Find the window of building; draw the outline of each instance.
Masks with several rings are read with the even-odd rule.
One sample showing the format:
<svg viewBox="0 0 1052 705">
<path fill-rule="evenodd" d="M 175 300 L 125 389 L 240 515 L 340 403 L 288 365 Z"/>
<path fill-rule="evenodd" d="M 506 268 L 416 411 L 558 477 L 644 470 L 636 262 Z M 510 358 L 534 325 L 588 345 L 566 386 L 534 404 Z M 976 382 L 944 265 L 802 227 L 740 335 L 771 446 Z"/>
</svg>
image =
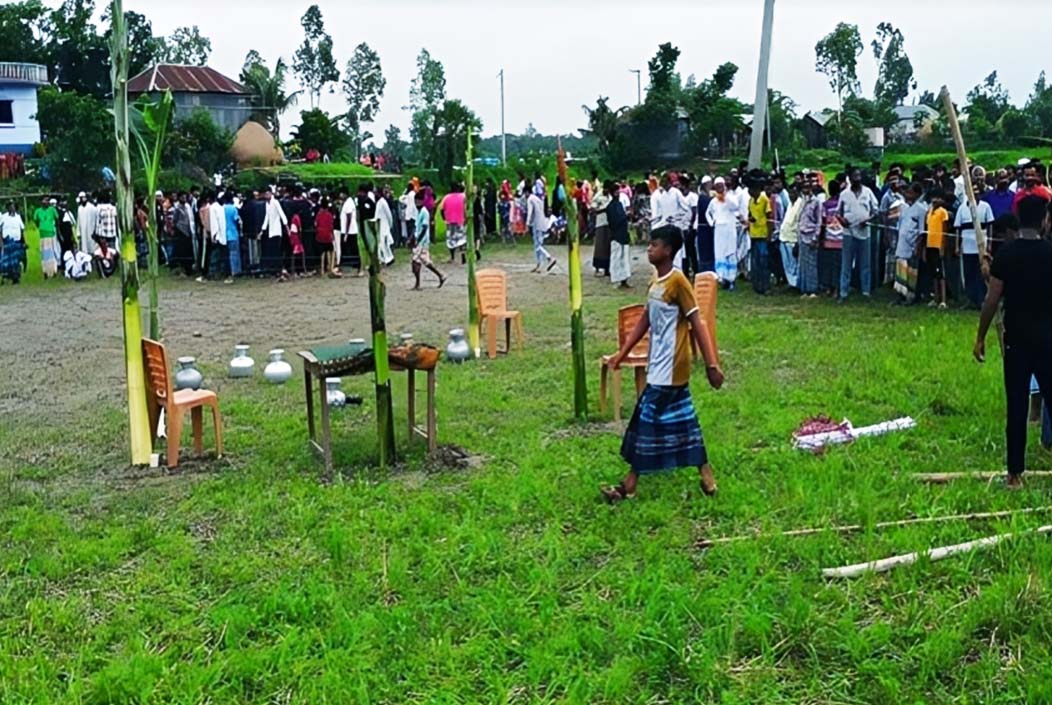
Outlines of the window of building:
<svg viewBox="0 0 1052 705">
<path fill-rule="evenodd" d="M 0 125 L 4 125 L 9 126 L 14 124 L 13 113 L 13 100 L 0 100 Z"/>
</svg>

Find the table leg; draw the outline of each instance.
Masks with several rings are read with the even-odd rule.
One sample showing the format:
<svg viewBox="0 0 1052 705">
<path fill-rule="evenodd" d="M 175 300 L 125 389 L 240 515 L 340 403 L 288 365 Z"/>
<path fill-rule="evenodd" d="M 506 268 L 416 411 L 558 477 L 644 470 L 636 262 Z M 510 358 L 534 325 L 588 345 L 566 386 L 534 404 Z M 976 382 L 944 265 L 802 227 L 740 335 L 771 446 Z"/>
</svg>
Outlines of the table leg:
<svg viewBox="0 0 1052 705">
<path fill-rule="evenodd" d="M 412 368 L 407 368 L 407 385 L 408 395 L 407 404 L 408 426 L 408 443 L 412 444 L 415 433 L 415 370 Z"/>
<path fill-rule="evenodd" d="M 437 447 L 437 434 L 436 411 L 435 406 L 436 374 L 434 369 L 427 371 L 427 414 L 428 448 L 429 452 L 434 452 Z"/>
<path fill-rule="evenodd" d="M 313 402 L 312 375 L 308 368 L 305 364 L 304 369 L 304 373 L 306 396 L 306 405 L 309 438 L 312 442 L 316 439 Z"/>
<path fill-rule="evenodd" d="M 324 460 L 326 474 L 331 475 L 333 469 L 329 407 L 326 396 L 326 386 L 324 376 L 320 376 L 319 380 L 321 427 L 323 456 Z"/>
</svg>

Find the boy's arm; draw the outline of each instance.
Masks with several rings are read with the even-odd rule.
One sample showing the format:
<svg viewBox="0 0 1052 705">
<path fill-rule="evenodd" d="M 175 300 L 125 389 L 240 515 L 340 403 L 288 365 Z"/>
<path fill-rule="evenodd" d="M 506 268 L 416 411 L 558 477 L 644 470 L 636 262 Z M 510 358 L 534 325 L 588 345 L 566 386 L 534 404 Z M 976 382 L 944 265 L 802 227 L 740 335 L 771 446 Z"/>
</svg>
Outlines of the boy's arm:
<svg viewBox="0 0 1052 705">
<path fill-rule="evenodd" d="M 715 389 L 720 389 L 724 381 L 724 375 L 719 365 L 714 343 L 705 323 L 698 310 L 694 310 L 688 318 L 692 334 L 705 362 L 707 375 L 710 385 Z"/>
<path fill-rule="evenodd" d="M 619 352 L 609 361 L 608 366 L 615 370 L 619 368 L 621 363 L 631 352 L 634 347 L 639 343 L 649 330 L 650 324 L 648 311 L 644 310 L 643 314 L 638 321 Z"/>
<path fill-rule="evenodd" d="M 976 340 L 973 351 L 973 355 L 978 362 L 985 362 L 985 340 L 1003 294 L 1004 286 L 1003 281 L 991 275 L 988 285 L 988 292 L 983 304 Z"/>
</svg>

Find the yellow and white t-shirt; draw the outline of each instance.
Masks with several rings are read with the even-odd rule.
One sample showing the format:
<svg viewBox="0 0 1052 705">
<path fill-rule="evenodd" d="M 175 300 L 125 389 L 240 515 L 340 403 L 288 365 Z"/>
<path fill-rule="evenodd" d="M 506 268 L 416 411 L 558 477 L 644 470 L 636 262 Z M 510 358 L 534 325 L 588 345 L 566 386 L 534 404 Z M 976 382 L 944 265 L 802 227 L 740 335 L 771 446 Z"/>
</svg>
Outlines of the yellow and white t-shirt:
<svg viewBox="0 0 1052 705">
<path fill-rule="evenodd" d="M 648 288 L 647 309 L 650 326 L 650 343 L 647 379 L 648 384 L 659 386 L 683 386 L 688 384 L 692 365 L 692 352 L 690 342 L 689 316 L 698 310 L 693 290 L 687 278 L 681 271 L 674 269 L 666 275 L 653 280 Z"/>
</svg>

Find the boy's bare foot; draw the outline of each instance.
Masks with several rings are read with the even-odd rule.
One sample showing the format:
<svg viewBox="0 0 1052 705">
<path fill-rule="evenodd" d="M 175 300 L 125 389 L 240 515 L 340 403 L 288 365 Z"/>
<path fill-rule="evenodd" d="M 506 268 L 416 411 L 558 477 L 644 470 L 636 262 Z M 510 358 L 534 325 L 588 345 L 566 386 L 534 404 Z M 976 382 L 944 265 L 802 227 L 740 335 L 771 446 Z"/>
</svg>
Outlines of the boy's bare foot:
<svg viewBox="0 0 1052 705">
<path fill-rule="evenodd" d="M 411 287 L 410 291 L 420 291 L 421 289 L 422 288 L 418 285 Z"/>
<path fill-rule="evenodd" d="M 716 495 L 718 488 L 714 475 L 713 469 L 710 465 L 706 464 L 699 469 L 700 485 L 701 489 L 706 496 L 712 496 Z"/>
<path fill-rule="evenodd" d="M 626 487 L 624 483 L 619 483 L 618 485 L 605 487 L 601 488 L 601 493 L 609 504 L 616 504 L 626 500 L 635 499 L 635 494 L 634 490 L 630 492 Z"/>
<path fill-rule="evenodd" d="M 440 279 L 439 283 L 437 288 L 441 289 L 446 281 L 446 277 L 442 276 Z"/>
<path fill-rule="evenodd" d="M 532 273 L 540 273 L 541 269 L 541 265 L 538 265 L 529 272 Z"/>
<path fill-rule="evenodd" d="M 1008 474 L 1005 483 L 1007 488 L 1011 490 L 1023 490 L 1024 484 L 1022 475 L 1018 475 Z"/>
</svg>

